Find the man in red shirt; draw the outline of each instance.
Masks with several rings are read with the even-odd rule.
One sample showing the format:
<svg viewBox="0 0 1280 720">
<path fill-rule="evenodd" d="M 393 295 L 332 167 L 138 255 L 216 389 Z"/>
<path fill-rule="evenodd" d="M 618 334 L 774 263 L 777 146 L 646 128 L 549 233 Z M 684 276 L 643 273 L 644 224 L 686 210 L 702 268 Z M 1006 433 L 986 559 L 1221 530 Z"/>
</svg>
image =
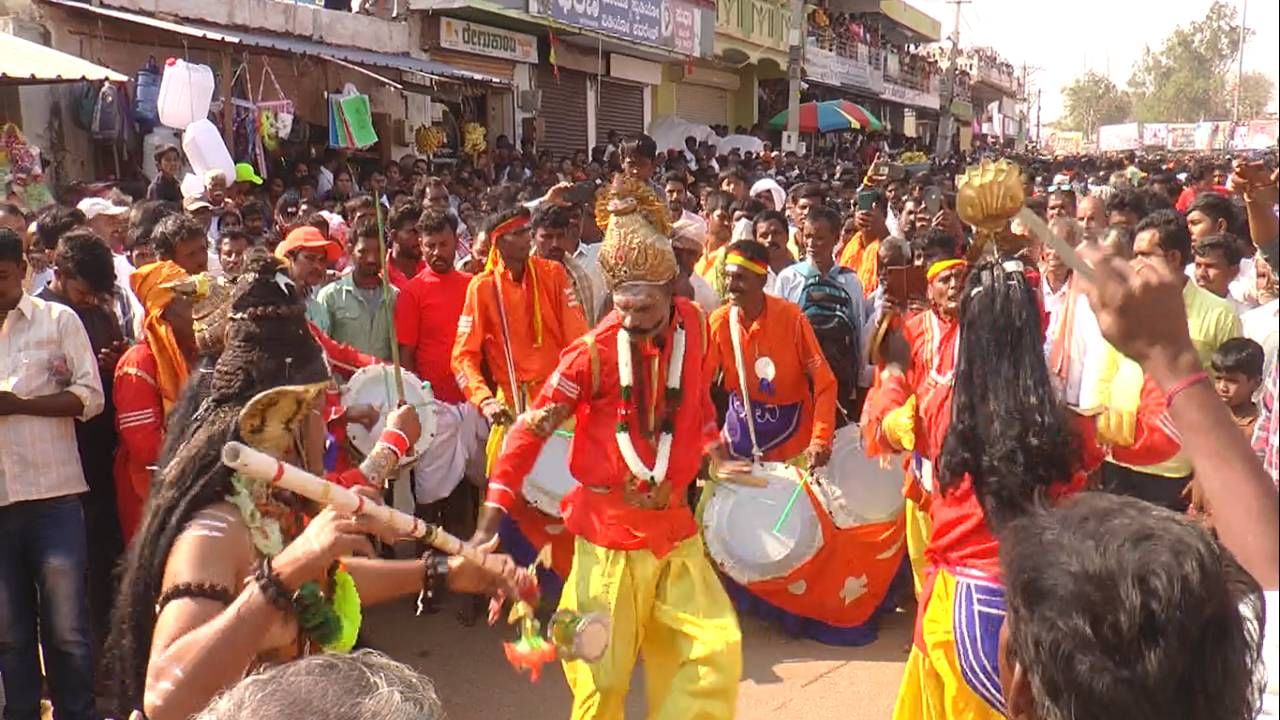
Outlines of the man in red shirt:
<svg viewBox="0 0 1280 720">
<path fill-rule="evenodd" d="M 575 537 L 573 564 L 562 594 L 559 608 L 585 613 L 601 612 L 611 618 L 611 637 L 598 662 L 566 661 L 563 669 L 574 696 L 573 718 L 621 718 L 635 660 L 644 652 L 650 716 L 666 718 L 732 718 L 741 668 L 741 636 L 735 612 L 706 555 L 686 492 L 698 473 L 704 454 L 725 458 L 709 393 L 706 320 L 695 303 L 672 294 L 677 265 L 668 239 L 666 210 L 648 187 L 637 180 L 617 178 L 608 205 L 621 211 L 610 219 L 599 257 L 616 309 L 593 330 L 571 342 L 528 412 L 520 414 L 493 469 L 474 542 L 492 540 L 502 517 L 518 504 L 522 485 L 548 437 L 571 414 L 578 420 L 569 458 L 570 471 L 580 483 L 562 501 L 565 529 Z M 742 463 L 724 464 L 732 472 L 743 472 Z"/>
<path fill-rule="evenodd" d="M 421 505 L 448 497 L 464 475 L 473 455 L 482 450 L 489 429 L 477 406 L 467 402 L 460 379 L 451 372 L 451 354 L 471 275 L 454 268 L 457 240 L 457 220 L 446 210 L 431 208 L 421 214 L 415 230 L 420 239 L 425 268 L 402 287 L 395 311 L 395 321 L 402 365 L 429 383 L 438 404 L 436 437 L 415 468 L 415 499 Z"/>
<path fill-rule="evenodd" d="M 422 207 L 414 202 L 393 210 L 386 219 L 385 231 L 389 248 L 387 266 L 389 282 L 398 289 L 403 290 L 410 280 L 423 271 L 426 266 L 423 259 L 416 225 L 422 213 Z"/>
</svg>

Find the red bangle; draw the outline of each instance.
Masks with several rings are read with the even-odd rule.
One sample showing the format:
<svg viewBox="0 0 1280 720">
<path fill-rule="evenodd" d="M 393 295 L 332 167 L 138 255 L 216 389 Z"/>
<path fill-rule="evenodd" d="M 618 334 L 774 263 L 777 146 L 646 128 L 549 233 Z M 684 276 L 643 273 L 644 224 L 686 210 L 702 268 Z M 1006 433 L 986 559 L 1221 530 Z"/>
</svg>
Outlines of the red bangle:
<svg viewBox="0 0 1280 720">
<path fill-rule="evenodd" d="M 380 435 L 379 442 L 388 445 L 396 454 L 400 458 L 404 458 L 409 449 L 409 443 L 407 438 L 403 432 L 393 428 L 385 428 Z"/>
<path fill-rule="evenodd" d="M 1176 383 L 1170 388 L 1166 392 L 1165 404 L 1166 410 L 1170 409 L 1175 399 L 1183 392 L 1189 388 L 1201 382 L 1209 379 L 1209 373 L 1203 370 L 1187 377 Z"/>
</svg>

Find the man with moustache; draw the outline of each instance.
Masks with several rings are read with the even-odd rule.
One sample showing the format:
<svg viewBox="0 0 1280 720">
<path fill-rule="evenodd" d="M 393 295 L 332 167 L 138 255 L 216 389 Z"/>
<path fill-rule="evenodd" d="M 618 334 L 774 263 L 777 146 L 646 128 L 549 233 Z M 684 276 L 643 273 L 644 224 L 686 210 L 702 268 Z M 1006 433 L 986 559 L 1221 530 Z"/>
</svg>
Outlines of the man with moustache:
<svg viewBox="0 0 1280 720">
<path fill-rule="evenodd" d="M 315 300 L 322 310 L 324 322 L 317 323 L 334 340 L 351 346 L 366 354 L 388 362 L 392 356 L 391 338 L 388 330 L 397 300 L 398 290 L 393 286 L 388 286 L 389 294 L 385 297 L 381 274 L 379 231 L 376 219 L 365 217 L 358 222 L 348 238 L 348 252 L 352 267 L 351 272 L 320 289 Z"/>
</svg>

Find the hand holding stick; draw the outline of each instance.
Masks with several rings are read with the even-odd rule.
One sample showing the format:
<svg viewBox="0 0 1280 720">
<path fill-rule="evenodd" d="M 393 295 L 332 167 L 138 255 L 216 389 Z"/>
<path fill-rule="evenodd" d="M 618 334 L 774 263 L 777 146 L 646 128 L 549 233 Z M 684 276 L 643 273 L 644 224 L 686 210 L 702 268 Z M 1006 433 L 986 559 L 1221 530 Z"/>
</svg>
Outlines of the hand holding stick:
<svg viewBox="0 0 1280 720">
<path fill-rule="evenodd" d="M 388 506 L 377 504 L 343 486 L 328 481 L 233 440 L 225 444 L 222 453 L 223 463 L 244 476 L 280 487 L 320 504 L 351 515 L 365 515 L 381 522 L 403 536 L 421 538 L 439 551 L 452 555 L 457 555 L 493 573 L 501 574 L 505 567 L 494 555 L 479 548 L 473 547 L 439 527 Z M 523 569 L 517 583 L 522 597 L 536 603 L 538 591 L 535 578 Z"/>
</svg>

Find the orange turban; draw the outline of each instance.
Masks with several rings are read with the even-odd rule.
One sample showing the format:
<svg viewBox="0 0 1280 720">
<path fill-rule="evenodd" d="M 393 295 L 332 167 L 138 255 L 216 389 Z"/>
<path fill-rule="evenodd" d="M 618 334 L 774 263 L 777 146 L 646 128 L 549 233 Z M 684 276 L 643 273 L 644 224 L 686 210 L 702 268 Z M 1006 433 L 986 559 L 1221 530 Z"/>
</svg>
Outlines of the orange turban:
<svg viewBox="0 0 1280 720">
<path fill-rule="evenodd" d="M 172 327 L 162 316 L 175 295 L 174 285 L 190 278 L 185 270 L 172 261 L 160 261 L 140 267 L 130 275 L 131 288 L 144 308 L 145 316 L 143 327 L 145 340 L 155 357 L 157 365 L 157 383 L 160 389 L 166 414 L 176 400 L 187 379 L 189 371 L 186 360 Z"/>
</svg>

